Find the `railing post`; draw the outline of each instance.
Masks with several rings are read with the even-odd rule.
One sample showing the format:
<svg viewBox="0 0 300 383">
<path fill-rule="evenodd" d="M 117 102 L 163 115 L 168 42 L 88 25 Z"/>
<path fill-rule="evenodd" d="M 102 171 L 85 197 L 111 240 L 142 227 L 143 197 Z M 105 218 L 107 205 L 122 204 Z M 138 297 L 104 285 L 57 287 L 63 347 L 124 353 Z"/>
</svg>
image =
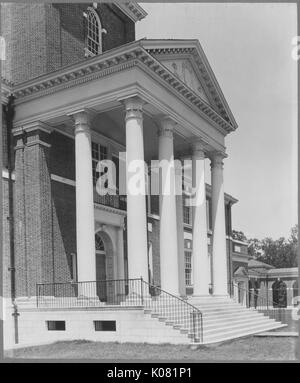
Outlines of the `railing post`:
<svg viewBox="0 0 300 383">
<path fill-rule="evenodd" d="M 38 309 L 38 284 L 36 284 L 36 303 Z"/>
<path fill-rule="evenodd" d="M 195 318 L 195 313 L 196 315 L 195 311 L 192 311 L 192 320 L 193 336 L 193 340 L 195 344 L 196 341 L 196 333 Z"/>
<path fill-rule="evenodd" d="M 140 278 L 141 284 L 141 304 L 143 305 L 144 304 L 143 289 L 143 278 L 142 277 Z"/>
</svg>

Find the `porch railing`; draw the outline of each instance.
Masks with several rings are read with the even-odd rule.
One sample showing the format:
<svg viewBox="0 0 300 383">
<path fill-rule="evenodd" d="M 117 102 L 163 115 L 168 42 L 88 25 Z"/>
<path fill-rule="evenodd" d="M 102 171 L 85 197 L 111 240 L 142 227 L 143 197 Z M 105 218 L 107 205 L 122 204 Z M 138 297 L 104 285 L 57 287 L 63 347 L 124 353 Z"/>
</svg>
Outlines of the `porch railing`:
<svg viewBox="0 0 300 383">
<path fill-rule="evenodd" d="M 99 195 L 94 188 L 94 201 L 95 203 L 115 208 L 115 209 L 126 210 L 127 206 L 127 200 L 126 195 L 115 195 L 111 194 Z"/>
<path fill-rule="evenodd" d="M 238 303 L 242 303 L 246 308 L 252 308 L 277 321 L 281 322 L 285 322 L 285 317 L 286 317 L 284 308 L 274 307 L 274 302 L 268 298 L 261 295 L 253 289 L 246 288 L 241 286 L 234 283 L 230 283 L 229 286 L 230 296 L 235 299 Z"/>
<path fill-rule="evenodd" d="M 193 342 L 203 342 L 203 316 L 201 311 L 196 307 L 192 305 L 185 300 L 167 292 L 162 289 L 143 280 L 141 280 L 145 291 L 153 294 L 151 300 L 147 299 L 144 300 L 144 307 L 151 309 L 153 313 L 157 314 L 160 317 L 165 318 L 173 325 L 185 329 L 192 338 Z"/>
<path fill-rule="evenodd" d="M 185 331 L 191 338 L 193 342 L 203 342 L 203 319 L 202 312 L 196 307 L 184 300 L 161 289 L 160 287 L 152 285 L 140 278 L 140 279 L 107 280 L 97 281 L 78 282 L 58 283 L 40 283 L 36 285 L 37 308 L 51 308 L 55 309 L 74 308 L 102 307 L 107 305 L 120 306 L 137 306 L 151 310 L 151 314 L 156 315 L 159 319 L 167 321 L 169 325 L 177 326 L 179 330 Z"/>
</svg>

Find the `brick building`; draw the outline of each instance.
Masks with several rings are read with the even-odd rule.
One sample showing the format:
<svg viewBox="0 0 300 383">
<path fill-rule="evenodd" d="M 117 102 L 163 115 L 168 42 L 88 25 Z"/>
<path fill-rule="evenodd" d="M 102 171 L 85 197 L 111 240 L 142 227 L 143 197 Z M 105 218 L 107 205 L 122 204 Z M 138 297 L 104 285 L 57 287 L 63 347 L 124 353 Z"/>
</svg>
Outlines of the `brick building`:
<svg viewBox="0 0 300 383">
<path fill-rule="evenodd" d="M 142 315 L 132 300 L 142 291 L 143 297 L 168 295 L 184 308 L 187 303 L 177 298 L 189 296 L 188 301 L 197 306 L 199 297 L 227 298 L 229 284 L 243 259 L 237 253 L 231 234 L 231 206 L 238 201 L 223 191 L 222 161 L 225 157 L 225 138 L 237 125 L 198 40 L 135 40 L 135 24 L 147 15 L 136 3 L 22 4 L 1 4 L 1 35 L 5 37 L 7 53 L 2 72 L 3 136 L 3 169 L 4 297 L 13 299 L 13 307 L 8 303 L 7 310 L 19 315 L 6 322 L 7 344 L 36 342 L 28 337 L 28 328 L 35 327 L 38 335 L 46 342 L 57 338 L 59 322 L 78 323 L 73 329 L 64 326 L 66 337 L 97 337 L 79 321 L 78 301 L 86 310 L 86 319 L 95 322 L 115 322 L 110 332 L 111 337 L 99 339 L 158 341 L 159 335 L 153 338 L 145 331 L 142 337 L 130 326 L 131 338 L 124 329 L 126 324 L 141 320 Z M 140 185 L 144 191 L 151 189 L 152 178 L 148 176 L 155 168 L 150 161 L 191 158 L 192 168 L 186 174 L 187 189 L 192 185 L 201 203 L 188 207 L 188 191 L 180 195 L 135 195 L 121 191 L 121 176 L 117 177 L 116 194 L 98 195 L 97 180 L 106 172 L 98 167 L 99 160 L 112 160 L 119 176 L 123 171 L 120 154 L 127 152 L 127 162 L 138 160 L 148 163 L 149 174 L 143 170 Z M 206 342 L 238 336 L 232 331 L 228 336 L 223 328 L 208 336 Z M 211 161 L 212 186 L 204 184 L 204 166 L 207 159 Z M 176 338 L 170 330 L 163 341 L 183 342 L 184 331 Z M 44 298 L 45 310 L 35 306 L 37 297 Z M 71 314 L 65 312 L 65 298 L 71 298 Z M 174 185 L 177 178 L 175 170 L 169 177 Z M 149 326 L 161 331 L 160 326 L 149 320 Z M 127 169 L 124 176 L 129 184 L 131 171 Z M 63 311 L 49 310 L 58 303 Z M 143 283 L 156 285 L 157 289 L 143 287 Z M 18 338 L 12 338 L 18 321 Z M 119 311 L 110 308 L 118 303 Z M 135 280 L 141 283 L 137 292 Z M 270 325 L 261 322 L 263 330 Z M 79 326 L 85 332 L 79 335 Z"/>
</svg>

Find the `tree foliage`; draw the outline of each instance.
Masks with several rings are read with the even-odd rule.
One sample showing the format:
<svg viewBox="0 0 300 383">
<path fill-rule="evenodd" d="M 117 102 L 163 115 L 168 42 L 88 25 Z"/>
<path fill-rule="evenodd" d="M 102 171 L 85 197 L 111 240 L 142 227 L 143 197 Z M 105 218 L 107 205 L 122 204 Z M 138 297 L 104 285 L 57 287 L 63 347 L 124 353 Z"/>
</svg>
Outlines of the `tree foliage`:
<svg viewBox="0 0 300 383">
<path fill-rule="evenodd" d="M 249 255 L 253 256 L 256 259 L 271 265 L 277 268 L 281 268 L 296 267 L 298 264 L 297 259 L 298 237 L 298 225 L 296 225 L 291 229 L 291 233 L 288 239 L 281 237 L 275 240 L 269 237 L 267 237 L 261 240 L 254 238 L 248 240 L 248 249 Z M 244 233 L 240 232 L 236 232 L 239 233 Z"/>
<path fill-rule="evenodd" d="M 282 268 L 293 267 L 297 266 L 297 252 L 295 247 L 293 243 L 290 238 L 287 240 L 282 237 L 274 241 L 272 238 L 266 238 L 262 240 L 262 246 L 263 254 L 258 255 L 257 259 L 261 261 L 265 262 L 278 268 Z"/>
</svg>

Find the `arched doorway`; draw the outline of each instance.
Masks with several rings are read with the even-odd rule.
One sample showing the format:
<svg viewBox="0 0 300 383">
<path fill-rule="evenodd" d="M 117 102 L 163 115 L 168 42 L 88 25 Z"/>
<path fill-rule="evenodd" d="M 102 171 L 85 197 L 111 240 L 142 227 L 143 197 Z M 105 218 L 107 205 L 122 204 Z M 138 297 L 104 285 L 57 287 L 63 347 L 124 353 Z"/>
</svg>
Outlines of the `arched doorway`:
<svg viewBox="0 0 300 383">
<path fill-rule="evenodd" d="M 96 267 L 97 295 L 102 302 L 108 302 L 111 298 L 112 282 L 109 283 L 108 280 L 113 280 L 114 278 L 113 251 L 112 242 L 108 234 L 102 231 L 100 231 L 95 234 L 95 243 L 96 263 Z"/>
<path fill-rule="evenodd" d="M 285 283 L 283 281 L 279 280 L 275 282 L 274 282 L 272 286 L 273 294 L 273 306 L 275 307 L 282 308 L 286 308 L 287 306 L 287 287 Z"/>
<path fill-rule="evenodd" d="M 106 301 L 107 299 L 106 278 L 106 255 L 105 246 L 100 234 L 101 233 L 96 233 L 95 237 L 96 257 L 96 272 L 97 290 L 97 294 L 100 300 L 102 301 Z"/>
</svg>

